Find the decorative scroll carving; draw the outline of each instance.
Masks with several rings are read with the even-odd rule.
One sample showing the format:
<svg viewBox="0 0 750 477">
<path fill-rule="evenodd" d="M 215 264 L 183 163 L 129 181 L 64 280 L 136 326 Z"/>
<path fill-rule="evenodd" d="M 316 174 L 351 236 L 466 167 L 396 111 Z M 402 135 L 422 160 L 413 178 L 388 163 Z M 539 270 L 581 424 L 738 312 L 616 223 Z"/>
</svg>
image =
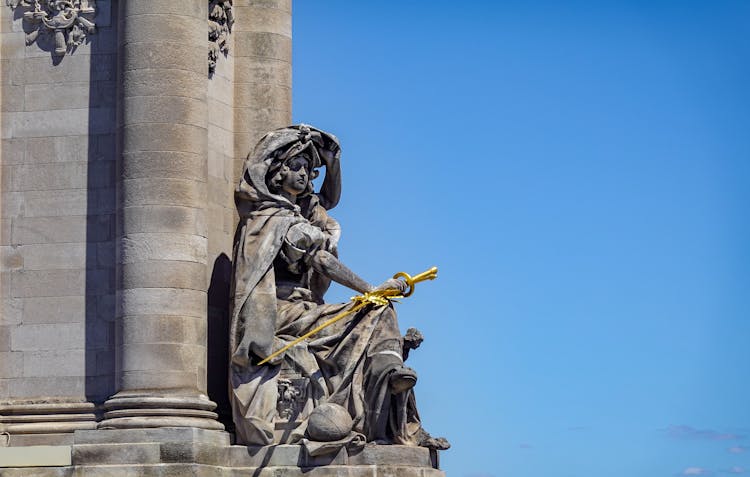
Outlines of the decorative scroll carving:
<svg viewBox="0 0 750 477">
<path fill-rule="evenodd" d="M 54 55 L 61 56 L 72 51 L 86 40 L 87 36 L 95 33 L 95 25 L 92 20 L 96 13 L 95 0 L 6 0 L 7 5 L 14 9 L 24 6 L 27 10 L 22 14 L 27 27 L 26 44 L 30 45 L 39 39 L 43 35 L 51 35 L 54 39 Z"/>
<path fill-rule="evenodd" d="M 209 0 L 209 18 L 208 22 L 209 30 L 209 50 L 208 54 L 209 76 L 214 74 L 217 61 L 220 53 L 225 56 L 229 53 L 228 37 L 231 32 L 234 21 L 232 6 L 232 0 Z"/>
</svg>

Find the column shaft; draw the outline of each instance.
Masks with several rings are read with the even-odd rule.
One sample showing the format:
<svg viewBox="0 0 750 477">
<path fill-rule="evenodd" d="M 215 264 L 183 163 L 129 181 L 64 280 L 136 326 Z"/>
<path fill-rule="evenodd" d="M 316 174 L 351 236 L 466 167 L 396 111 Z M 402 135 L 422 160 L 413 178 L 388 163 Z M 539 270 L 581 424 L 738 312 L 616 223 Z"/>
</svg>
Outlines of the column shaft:
<svg viewBox="0 0 750 477">
<path fill-rule="evenodd" d="M 238 0 L 234 2 L 236 22 L 234 28 L 235 42 L 235 158 L 234 169 L 235 184 L 239 179 L 244 159 L 263 135 L 270 130 L 291 124 L 292 84 L 292 25 L 291 0 Z"/>
<path fill-rule="evenodd" d="M 120 175 L 118 183 L 117 272 L 117 377 L 118 393 L 105 404 L 106 413 L 100 427 L 112 428 L 178 426 L 221 428 L 212 411 L 215 406 L 206 396 L 207 231 L 206 226 L 207 182 L 207 2 L 203 0 L 129 0 L 120 2 L 119 69 L 121 89 L 119 99 Z"/>
</svg>

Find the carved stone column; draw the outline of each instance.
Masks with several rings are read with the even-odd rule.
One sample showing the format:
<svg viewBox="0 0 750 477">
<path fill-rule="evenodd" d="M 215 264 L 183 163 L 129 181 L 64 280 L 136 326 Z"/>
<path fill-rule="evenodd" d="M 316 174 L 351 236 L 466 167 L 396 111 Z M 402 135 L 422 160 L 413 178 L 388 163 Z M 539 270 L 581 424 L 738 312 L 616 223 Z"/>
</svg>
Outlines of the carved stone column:
<svg viewBox="0 0 750 477">
<path fill-rule="evenodd" d="M 291 124 L 292 84 L 292 40 L 291 36 L 292 22 L 292 0 L 234 0 L 235 22 L 233 30 L 235 48 L 233 53 L 235 58 L 235 151 L 234 174 L 236 184 L 239 180 L 244 159 L 263 135 L 270 130 Z"/>
<path fill-rule="evenodd" d="M 118 185 L 117 260 L 117 393 L 106 402 L 100 428 L 191 427 L 223 430 L 214 413 L 215 404 L 206 397 L 207 233 L 206 229 L 207 177 L 207 30 L 208 2 L 204 0 L 129 0 L 119 2 L 120 112 L 118 127 L 121 165 Z"/>
</svg>

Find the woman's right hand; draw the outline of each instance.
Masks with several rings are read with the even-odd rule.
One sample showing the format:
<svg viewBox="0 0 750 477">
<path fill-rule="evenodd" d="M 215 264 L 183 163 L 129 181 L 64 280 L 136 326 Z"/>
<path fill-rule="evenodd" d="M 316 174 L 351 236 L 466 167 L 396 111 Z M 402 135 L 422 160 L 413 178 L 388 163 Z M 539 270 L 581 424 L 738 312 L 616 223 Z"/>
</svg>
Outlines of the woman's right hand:
<svg viewBox="0 0 750 477">
<path fill-rule="evenodd" d="M 387 280 L 380 285 L 374 288 L 372 291 L 396 290 L 400 293 L 404 293 L 409 287 L 405 280 L 391 278 Z"/>
</svg>

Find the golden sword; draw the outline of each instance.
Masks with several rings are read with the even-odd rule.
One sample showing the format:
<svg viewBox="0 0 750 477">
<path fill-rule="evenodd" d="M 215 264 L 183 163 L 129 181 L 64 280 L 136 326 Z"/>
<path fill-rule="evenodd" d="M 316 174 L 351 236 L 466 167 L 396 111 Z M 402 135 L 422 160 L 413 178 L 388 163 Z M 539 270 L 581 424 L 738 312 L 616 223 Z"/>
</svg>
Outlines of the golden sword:
<svg viewBox="0 0 750 477">
<path fill-rule="evenodd" d="M 325 328 L 371 304 L 377 306 L 384 306 L 388 304 L 393 300 L 410 296 L 414 292 L 416 283 L 428 280 L 433 280 L 437 277 L 438 267 L 432 267 L 426 271 L 413 276 L 403 272 L 396 273 L 393 277 L 395 279 L 403 279 L 409 287 L 407 291 L 403 292 L 397 289 L 392 289 L 378 290 L 353 297 L 351 299 L 355 304 L 350 308 L 342 312 L 305 334 L 299 337 L 259 362 L 258 365 L 263 365 L 292 347 L 310 337 L 316 334 Z"/>
</svg>

